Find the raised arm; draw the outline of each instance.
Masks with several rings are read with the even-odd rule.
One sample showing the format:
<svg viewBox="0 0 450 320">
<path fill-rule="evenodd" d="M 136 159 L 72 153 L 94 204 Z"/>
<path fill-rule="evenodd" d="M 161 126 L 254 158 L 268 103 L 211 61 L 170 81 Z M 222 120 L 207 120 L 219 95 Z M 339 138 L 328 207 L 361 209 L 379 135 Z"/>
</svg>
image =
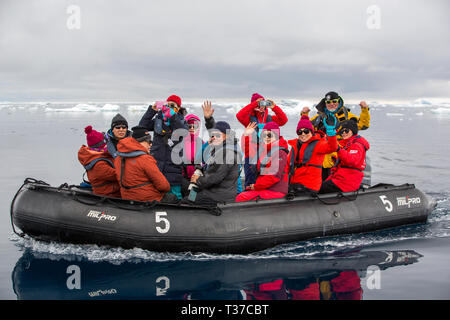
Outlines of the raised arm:
<svg viewBox="0 0 450 320">
<path fill-rule="evenodd" d="M 156 114 L 158 111 L 155 106 L 156 105 L 150 105 L 145 113 L 141 119 L 139 123 L 139 126 L 143 126 L 147 128 L 149 131 L 153 131 L 154 129 L 154 121 L 153 119 Z"/>
<path fill-rule="evenodd" d="M 358 125 L 358 129 L 360 130 L 364 130 L 369 128 L 370 126 L 370 117 L 369 108 L 365 101 L 361 101 L 360 103 L 361 109 L 360 118 L 359 116 Z"/>
</svg>

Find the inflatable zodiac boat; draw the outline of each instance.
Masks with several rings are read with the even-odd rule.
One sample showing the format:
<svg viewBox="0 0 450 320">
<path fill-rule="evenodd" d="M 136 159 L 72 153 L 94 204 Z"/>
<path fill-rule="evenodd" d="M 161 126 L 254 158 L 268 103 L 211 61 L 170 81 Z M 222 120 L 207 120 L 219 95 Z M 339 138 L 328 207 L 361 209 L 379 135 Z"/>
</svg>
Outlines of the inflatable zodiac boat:
<svg viewBox="0 0 450 320">
<path fill-rule="evenodd" d="M 367 232 L 411 224 L 424 223 L 437 203 L 411 184 L 406 184 L 397 186 L 381 184 L 355 192 L 330 194 L 223 204 L 212 206 L 201 206 L 185 204 L 162 204 L 155 202 L 148 203 L 98 196 L 76 186 L 64 184 L 59 187 L 53 187 L 42 181 L 27 178 L 11 203 L 11 221 L 14 232 L 16 225 L 25 234 L 39 240 L 81 244 L 91 244 L 115 246 L 127 248 L 137 247 L 154 251 L 179 252 L 183 251 L 225 253 L 247 253 L 261 250 L 285 243 L 336 235 Z"/>
</svg>

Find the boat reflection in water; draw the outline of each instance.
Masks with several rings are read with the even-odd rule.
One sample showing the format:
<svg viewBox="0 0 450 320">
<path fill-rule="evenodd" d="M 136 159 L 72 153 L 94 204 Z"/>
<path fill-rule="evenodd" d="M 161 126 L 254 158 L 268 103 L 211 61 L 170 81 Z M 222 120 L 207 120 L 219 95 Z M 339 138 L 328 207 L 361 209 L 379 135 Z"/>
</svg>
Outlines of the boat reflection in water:
<svg viewBox="0 0 450 320">
<path fill-rule="evenodd" d="M 412 250 L 392 251 L 356 251 L 339 255 L 316 256 L 305 258 L 284 258 L 185 260 L 158 262 L 153 261 L 112 263 L 83 260 L 79 257 L 64 257 L 48 254 L 34 253 L 27 249 L 17 263 L 12 273 L 13 287 L 18 299 L 163 299 L 167 300 L 196 299 L 246 300 L 259 299 L 265 300 L 280 299 L 363 299 L 363 290 L 360 279 L 368 276 L 367 270 L 381 270 L 416 263 L 422 255 Z"/>
</svg>

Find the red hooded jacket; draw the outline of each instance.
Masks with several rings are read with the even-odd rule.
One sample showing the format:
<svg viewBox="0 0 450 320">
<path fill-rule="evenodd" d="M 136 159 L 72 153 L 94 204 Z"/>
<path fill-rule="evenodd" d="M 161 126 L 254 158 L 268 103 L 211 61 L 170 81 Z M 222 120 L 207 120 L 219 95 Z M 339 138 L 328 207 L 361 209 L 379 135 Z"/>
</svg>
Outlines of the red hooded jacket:
<svg viewBox="0 0 450 320">
<path fill-rule="evenodd" d="M 317 132 L 309 141 L 300 145 L 300 150 L 298 153 L 298 139 L 288 140 L 289 144 L 292 148 L 288 158 L 290 169 L 292 156 L 294 159 L 294 163 L 297 167 L 290 181 L 291 184 L 300 184 L 311 190 L 319 191 L 322 183 L 322 166 L 325 155 L 337 150 L 338 146 L 337 140 L 335 136 L 332 137 L 322 138 Z M 308 145 L 314 141 L 318 141 L 314 148 L 310 160 L 305 164 L 301 166 L 304 155 Z"/>
<path fill-rule="evenodd" d="M 166 178 L 160 171 L 157 166 L 156 161 L 152 156 L 148 154 L 148 150 L 132 137 L 121 139 L 117 146 L 117 150 L 122 153 L 129 153 L 135 151 L 145 151 L 147 154 L 125 159 L 125 169 L 123 175 L 121 170 L 122 158 L 120 155 L 115 159 L 116 176 L 121 186 L 121 192 L 122 198 L 139 201 L 161 201 L 165 193 L 170 190 L 170 185 Z M 144 186 L 133 187 L 144 183 Z M 128 189 L 122 186 L 127 186 L 133 188 Z"/>
<path fill-rule="evenodd" d="M 257 163 L 257 169 L 259 173 L 254 186 L 255 191 L 268 190 L 287 194 L 288 190 L 287 152 L 277 148 L 283 148 L 288 152 L 288 145 L 282 136 L 279 139 L 266 147 L 265 145 L 261 145 L 262 152 Z M 272 152 L 268 155 L 271 150 L 277 150 Z M 263 165 L 260 163 L 264 161 Z"/>
<path fill-rule="evenodd" d="M 250 117 L 255 115 L 259 123 L 266 123 L 271 121 L 267 121 L 269 111 L 266 106 L 264 113 L 254 111 L 254 109 L 258 107 L 258 101 L 255 101 L 243 108 L 236 114 L 236 116 L 239 122 L 246 127 L 251 122 Z M 272 121 L 277 123 L 280 127 L 287 123 L 288 119 L 286 115 L 281 108 L 275 105 L 272 110 L 276 115 L 271 115 Z"/>
<path fill-rule="evenodd" d="M 336 167 L 332 169 L 332 175 L 329 177 L 336 186 L 344 192 L 349 192 L 358 190 L 364 177 L 363 169 L 364 170 L 366 165 L 365 156 L 367 150 L 369 150 L 370 146 L 367 140 L 360 136 L 356 135 L 349 138 L 349 139 L 338 141 L 341 147 L 338 152 L 339 163 Z"/>
<path fill-rule="evenodd" d="M 87 170 L 87 175 L 90 183 L 91 183 L 94 194 L 107 196 L 120 198 L 120 187 L 116 177 L 115 170 L 107 161 L 98 161 L 91 170 Z M 94 160 L 100 158 L 105 158 L 113 162 L 114 160 L 110 154 L 106 151 L 102 152 L 92 150 L 84 145 L 78 150 L 78 158 L 80 163 L 85 166 L 92 162 Z"/>
</svg>

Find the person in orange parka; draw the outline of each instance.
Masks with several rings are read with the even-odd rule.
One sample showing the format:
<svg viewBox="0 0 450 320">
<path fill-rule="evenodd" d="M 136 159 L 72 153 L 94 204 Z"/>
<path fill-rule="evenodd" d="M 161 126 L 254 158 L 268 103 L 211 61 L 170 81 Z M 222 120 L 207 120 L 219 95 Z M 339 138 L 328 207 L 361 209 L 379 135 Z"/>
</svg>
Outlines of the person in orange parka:
<svg viewBox="0 0 450 320">
<path fill-rule="evenodd" d="M 322 183 L 322 165 L 325 155 L 338 150 L 338 145 L 336 135 L 336 131 L 333 129 L 327 130 L 327 137 L 322 137 L 319 133 L 315 133 L 313 126 L 307 115 L 302 115 L 297 127 L 297 131 L 298 139 L 289 140 L 288 143 L 292 147 L 289 155 L 290 191 L 296 194 L 305 192 L 316 193 L 320 190 Z"/>
<path fill-rule="evenodd" d="M 156 201 L 170 203 L 177 202 L 175 194 L 167 194 L 170 190 L 170 185 L 168 181 L 158 168 L 155 159 L 149 153 L 150 147 L 152 143 L 151 137 L 146 127 L 138 126 L 132 129 L 132 136 L 120 140 L 117 146 L 117 156 L 115 160 L 116 176 L 120 184 L 122 198 L 125 199 L 140 201 Z"/>
<path fill-rule="evenodd" d="M 93 194 L 120 198 L 120 187 L 117 180 L 113 163 L 113 159 L 107 150 L 106 143 L 103 134 L 92 129 L 92 126 L 87 126 L 85 130 L 88 146 L 82 145 L 78 152 L 78 156 L 79 162 L 83 165 L 86 170 L 88 178 L 93 190 Z"/>
</svg>

